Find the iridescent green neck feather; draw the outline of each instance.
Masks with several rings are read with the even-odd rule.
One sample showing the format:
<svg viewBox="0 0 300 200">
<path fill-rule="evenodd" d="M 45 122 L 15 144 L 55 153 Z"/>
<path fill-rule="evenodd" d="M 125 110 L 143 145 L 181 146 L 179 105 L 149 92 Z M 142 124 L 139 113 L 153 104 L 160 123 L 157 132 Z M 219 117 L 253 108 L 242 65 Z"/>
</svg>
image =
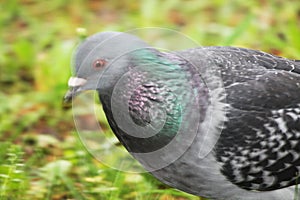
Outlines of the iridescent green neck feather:
<svg viewBox="0 0 300 200">
<path fill-rule="evenodd" d="M 124 85 L 121 85 L 125 88 L 116 96 L 112 93 L 107 96 L 99 94 L 105 111 L 108 116 L 109 122 L 114 132 L 127 149 L 132 152 L 151 152 L 159 149 L 167 145 L 176 135 L 183 124 L 182 117 L 183 112 L 190 106 L 191 101 L 197 94 L 197 89 L 194 85 L 193 75 L 187 68 L 185 60 L 171 54 L 161 53 L 151 49 L 146 49 L 133 52 L 130 57 L 130 63 L 127 72 L 119 79 L 125 79 Z M 141 130 L 149 129 L 152 134 L 148 135 L 148 131 L 142 131 L 137 135 L 132 136 L 128 131 L 124 132 L 118 125 L 118 123 L 113 117 L 115 113 L 112 112 L 112 106 L 116 107 L 124 105 L 124 99 L 128 101 L 128 113 L 118 113 L 118 114 L 130 117 L 137 127 L 133 127 L 132 130 L 142 128 Z M 172 61 L 167 58 L 172 57 Z"/>
</svg>

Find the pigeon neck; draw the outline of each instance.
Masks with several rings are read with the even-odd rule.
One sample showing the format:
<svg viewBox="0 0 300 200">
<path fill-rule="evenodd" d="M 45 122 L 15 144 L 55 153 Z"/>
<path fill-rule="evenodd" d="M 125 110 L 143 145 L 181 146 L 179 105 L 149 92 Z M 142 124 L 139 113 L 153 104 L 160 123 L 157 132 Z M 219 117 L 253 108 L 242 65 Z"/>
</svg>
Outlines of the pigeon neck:
<svg viewBox="0 0 300 200">
<path fill-rule="evenodd" d="M 110 125 L 114 132 L 127 149 L 131 152 L 140 153 L 151 152 L 160 149 L 170 143 L 181 130 L 182 133 L 182 127 L 188 128 L 187 116 L 191 110 L 196 109 L 195 105 L 199 106 L 199 88 L 202 90 L 197 83 L 193 73 L 189 71 L 184 61 L 173 55 L 160 53 L 150 49 L 136 52 L 132 58 L 130 70 L 123 75 L 115 86 L 113 91 L 107 96 L 100 95 L 101 100 Z M 198 111 L 204 116 L 206 111 L 202 108 Z M 201 98 L 207 98 L 203 94 Z"/>
</svg>

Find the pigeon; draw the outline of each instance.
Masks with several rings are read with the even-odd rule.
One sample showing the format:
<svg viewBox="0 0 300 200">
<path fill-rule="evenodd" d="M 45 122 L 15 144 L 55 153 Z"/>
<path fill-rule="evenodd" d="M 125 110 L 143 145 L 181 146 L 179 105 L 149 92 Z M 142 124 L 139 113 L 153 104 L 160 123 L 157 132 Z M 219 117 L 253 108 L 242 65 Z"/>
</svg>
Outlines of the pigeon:
<svg viewBox="0 0 300 200">
<path fill-rule="evenodd" d="M 87 90 L 95 90 L 98 94 L 109 124 L 115 135 L 131 155 L 140 162 L 142 166 L 161 182 L 188 193 L 216 200 L 290 200 L 299 198 L 297 187 L 300 168 L 300 61 L 287 59 L 256 50 L 235 47 L 219 46 L 200 47 L 175 51 L 163 51 L 153 47 L 135 35 L 121 32 L 100 32 L 85 39 L 76 50 L 73 61 L 74 75 L 68 81 L 69 90 L 64 97 L 64 102 L 69 102 L 80 93 Z"/>
</svg>

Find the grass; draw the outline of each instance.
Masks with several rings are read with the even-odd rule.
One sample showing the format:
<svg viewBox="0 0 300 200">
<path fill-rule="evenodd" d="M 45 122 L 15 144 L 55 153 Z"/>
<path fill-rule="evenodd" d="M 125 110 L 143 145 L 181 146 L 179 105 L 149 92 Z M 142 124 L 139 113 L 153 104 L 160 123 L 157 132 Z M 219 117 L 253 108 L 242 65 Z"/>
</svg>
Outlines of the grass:
<svg viewBox="0 0 300 200">
<path fill-rule="evenodd" d="M 133 174 L 117 171 L 102 164 L 92 157 L 85 149 L 76 136 L 73 119 L 72 112 L 62 108 L 62 98 L 67 88 L 67 80 L 71 74 L 70 65 L 71 57 L 75 47 L 82 37 L 100 31 L 112 30 L 117 31 L 125 31 L 139 27 L 165 27 L 184 33 L 202 45 L 231 45 L 259 49 L 282 56 L 299 59 L 300 51 L 300 14 L 300 2 L 296 0 L 249 1 L 237 0 L 228 2 L 219 0 L 205 1 L 191 1 L 185 2 L 177 0 L 160 1 L 156 0 L 145 0 L 138 2 L 129 0 L 121 1 L 105 1 L 83 0 L 68 1 L 62 0 L 45 1 L 31 0 L 5 0 L 1 2 L 0 13 L 0 89 L 0 199 L 45 199 L 49 200 L 68 199 L 97 199 L 114 200 L 118 199 L 155 200 L 197 200 L 202 199 L 168 187 L 147 174 Z M 87 33 L 81 31 L 79 38 L 75 30 L 81 27 L 85 28 Z M 160 42 L 164 42 L 167 38 L 159 38 Z"/>
<path fill-rule="evenodd" d="M 2 144 L 7 146 L 6 153 L 5 152 L 6 156 L 6 162 L 1 165 L 0 168 L 0 183 L 1 181 L 0 197 L 4 198 L 8 197 L 16 199 L 20 199 L 25 192 L 26 184 L 27 186 L 28 182 L 24 169 L 24 165 L 22 157 L 23 153 L 20 148 L 19 146 L 14 145 L 10 145 L 6 144 Z"/>
</svg>

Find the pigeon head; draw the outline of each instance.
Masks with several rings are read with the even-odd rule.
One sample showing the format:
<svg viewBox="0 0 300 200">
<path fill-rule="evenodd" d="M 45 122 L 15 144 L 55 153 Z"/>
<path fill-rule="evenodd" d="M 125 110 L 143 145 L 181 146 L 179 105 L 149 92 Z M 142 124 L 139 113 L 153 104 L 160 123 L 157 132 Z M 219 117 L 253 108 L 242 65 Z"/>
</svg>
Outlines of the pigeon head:
<svg viewBox="0 0 300 200">
<path fill-rule="evenodd" d="M 74 76 L 69 79 L 68 84 L 70 89 L 64 97 L 65 102 L 70 102 L 71 99 L 78 94 L 83 91 L 89 90 L 104 89 L 111 87 L 116 80 L 125 72 L 130 60 L 129 56 L 131 52 L 139 49 L 148 48 L 149 45 L 134 35 L 118 32 L 101 32 L 89 37 L 78 46 L 73 59 Z"/>
</svg>

